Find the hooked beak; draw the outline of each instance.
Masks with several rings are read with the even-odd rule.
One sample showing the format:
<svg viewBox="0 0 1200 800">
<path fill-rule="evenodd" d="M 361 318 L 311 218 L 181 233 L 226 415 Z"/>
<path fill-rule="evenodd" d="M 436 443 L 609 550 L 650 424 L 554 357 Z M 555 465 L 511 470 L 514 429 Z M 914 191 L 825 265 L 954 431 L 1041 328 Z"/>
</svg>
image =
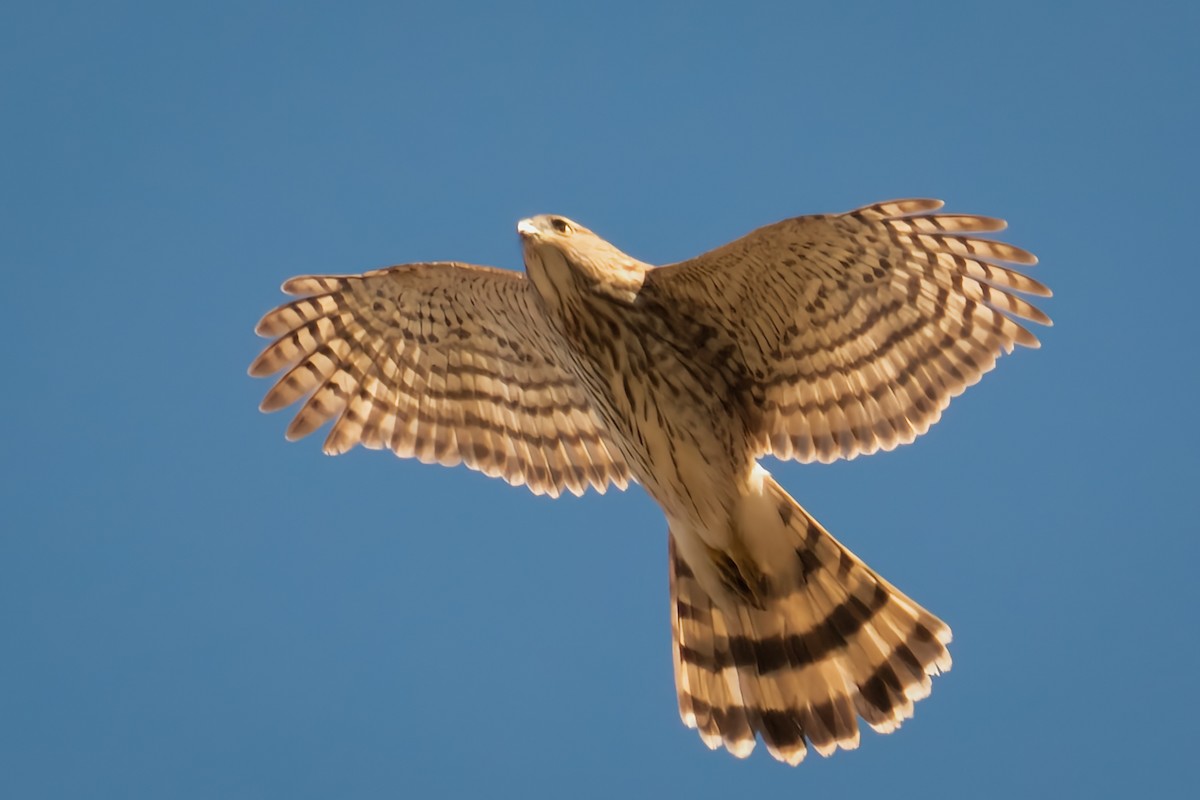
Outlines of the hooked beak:
<svg viewBox="0 0 1200 800">
<path fill-rule="evenodd" d="M 532 220 L 527 218 L 520 221 L 517 226 L 517 232 L 523 237 L 537 236 L 538 230 Z"/>
</svg>

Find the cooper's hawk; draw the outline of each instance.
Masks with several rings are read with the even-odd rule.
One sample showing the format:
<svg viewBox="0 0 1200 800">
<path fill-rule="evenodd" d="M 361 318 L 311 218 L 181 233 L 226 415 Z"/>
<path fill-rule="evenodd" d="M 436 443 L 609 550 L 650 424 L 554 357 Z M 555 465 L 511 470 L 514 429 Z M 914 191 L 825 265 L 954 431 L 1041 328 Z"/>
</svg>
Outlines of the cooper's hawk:
<svg viewBox="0 0 1200 800">
<path fill-rule="evenodd" d="M 354 276 L 297 277 L 282 286 L 299 298 L 265 315 L 256 332 L 276 339 L 251 365 L 252 376 L 285 372 L 261 403 L 266 412 L 303 400 L 286 436 L 299 439 L 332 419 L 324 451 L 337 454 L 359 444 L 446 465 L 461 464 L 550 495 L 639 482 L 667 516 L 675 673 L 681 716 L 708 744 L 745 757 L 759 734 L 774 757 L 797 764 L 811 747 L 823 755 L 859 744 L 858 716 L 880 733 L 894 730 L 930 690 L 930 677 L 950 668 L 949 627 L 884 580 L 833 538 L 755 462 L 761 456 L 828 462 L 909 443 L 935 423 L 948 403 L 1018 344 L 1036 348 L 1038 342 L 1014 317 L 1049 325 L 1049 319 L 1017 294 L 1050 295 L 1044 285 L 998 262 L 1033 265 L 1031 253 L 974 235 L 1003 229 L 1003 221 L 979 216 L 938 214 L 939 200 L 899 200 L 840 214 L 794 218 L 770 225 L 695 259 L 660 268 L 638 261 L 565 217 L 538 216 L 519 223 L 527 274 L 448 262 L 403 265 Z"/>
</svg>

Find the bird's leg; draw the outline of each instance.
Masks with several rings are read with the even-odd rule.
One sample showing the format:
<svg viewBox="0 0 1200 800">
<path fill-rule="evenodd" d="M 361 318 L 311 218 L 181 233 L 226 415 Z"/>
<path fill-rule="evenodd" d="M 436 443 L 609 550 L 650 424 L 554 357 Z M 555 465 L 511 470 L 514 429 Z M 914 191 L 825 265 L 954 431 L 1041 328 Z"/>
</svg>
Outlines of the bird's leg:
<svg viewBox="0 0 1200 800">
<path fill-rule="evenodd" d="M 760 570 L 744 544 L 736 523 L 731 520 L 729 546 L 728 550 L 706 546 L 708 556 L 725 588 L 753 607 L 763 609 L 770 592 L 769 580 Z"/>
</svg>

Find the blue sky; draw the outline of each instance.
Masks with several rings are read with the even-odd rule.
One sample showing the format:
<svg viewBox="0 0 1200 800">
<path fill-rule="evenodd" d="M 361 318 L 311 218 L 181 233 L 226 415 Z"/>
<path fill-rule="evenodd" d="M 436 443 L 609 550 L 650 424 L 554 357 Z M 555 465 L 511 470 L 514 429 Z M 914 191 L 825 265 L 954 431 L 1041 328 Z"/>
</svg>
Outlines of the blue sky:
<svg viewBox="0 0 1200 800">
<path fill-rule="evenodd" d="M 1195 209 L 1199 14 L 1193 5 L 1039 4 L 746 4 L 737 11 L 686 3 L 329 4 L 10 3 L 0 25 L 0 262 L 3 266 L 6 443 L 0 458 L 0 795 L 7 797 L 282 797 L 479 796 L 519 790 L 530 797 L 695 796 L 1179 796 L 1191 780 L 1198 700 L 1197 394 Z M 642 492 L 551 501 L 462 469 L 431 467 L 361 450 L 330 460 L 315 441 L 284 442 L 285 417 L 255 410 L 267 384 L 244 373 L 261 344 L 251 329 L 289 275 L 356 271 L 407 261 L 445 258 L 520 268 L 515 220 L 541 211 L 568 214 L 648 262 L 681 260 L 779 218 L 922 194 L 1011 221 L 1006 238 L 1040 255 L 1035 274 L 1055 289 L 1043 349 L 1006 359 L 912 447 L 832 467 L 768 464 L 788 489 L 849 546 L 955 628 L 955 666 L 897 735 L 866 735 L 860 751 L 787 769 L 760 752 L 744 762 L 708 750 L 677 719 L 670 663 L 664 519 Z"/>
</svg>

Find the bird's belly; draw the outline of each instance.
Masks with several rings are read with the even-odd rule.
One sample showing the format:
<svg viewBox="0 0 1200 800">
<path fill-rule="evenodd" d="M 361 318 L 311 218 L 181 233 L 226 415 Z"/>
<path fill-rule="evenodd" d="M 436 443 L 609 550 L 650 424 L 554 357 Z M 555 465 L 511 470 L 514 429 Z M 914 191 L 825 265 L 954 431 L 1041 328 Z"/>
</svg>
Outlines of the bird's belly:
<svg viewBox="0 0 1200 800">
<path fill-rule="evenodd" d="M 596 410 L 635 477 L 672 520 L 691 521 L 726 518 L 736 501 L 741 483 L 747 478 L 754 464 L 741 418 L 731 406 L 731 394 L 709 367 L 686 363 L 664 346 L 658 349 L 639 342 L 627 351 L 615 350 L 612 365 L 597 361 L 585 366 L 586 380 Z"/>
</svg>

